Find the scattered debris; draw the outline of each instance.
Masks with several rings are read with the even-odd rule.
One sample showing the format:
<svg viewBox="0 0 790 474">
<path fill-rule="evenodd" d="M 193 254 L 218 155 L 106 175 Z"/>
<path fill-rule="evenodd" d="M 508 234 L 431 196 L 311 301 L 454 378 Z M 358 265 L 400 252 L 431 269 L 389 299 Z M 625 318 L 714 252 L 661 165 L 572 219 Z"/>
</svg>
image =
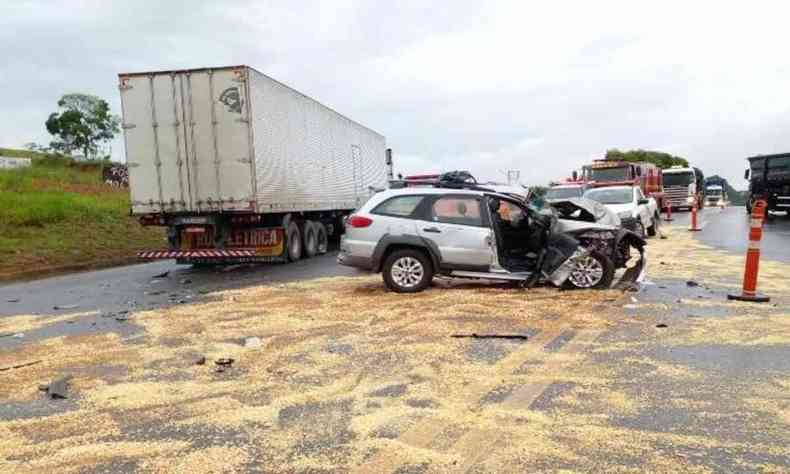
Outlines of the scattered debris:
<svg viewBox="0 0 790 474">
<path fill-rule="evenodd" d="M 11 337 L 15 335 L 14 333 L 0 333 L 0 338 L 9 337 Z"/>
<path fill-rule="evenodd" d="M 54 311 L 55 310 L 70 310 L 75 309 L 79 307 L 79 305 L 75 304 L 72 305 L 57 305 L 53 306 Z"/>
<path fill-rule="evenodd" d="M 701 285 L 697 282 L 693 280 L 689 280 L 685 283 L 689 287 L 697 287 Z"/>
<path fill-rule="evenodd" d="M 260 338 L 258 337 L 249 337 L 245 339 L 244 343 L 244 347 L 249 348 L 258 348 L 262 346 L 262 342 Z"/>
<path fill-rule="evenodd" d="M 199 292 L 198 293 L 202 295 L 208 294 L 212 291 L 208 289 L 201 289 L 197 291 Z"/>
<path fill-rule="evenodd" d="M 527 335 L 515 334 L 482 334 L 473 333 L 469 334 L 454 334 L 450 337 L 457 338 L 463 338 L 486 339 L 504 339 L 525 340 L 529 339 Z"/>
<path fill-rule="evenodd" d="M 42 360 L 34 360 L 36 361 L 32 361 L 14 365 L 12 366 L 0 367 L 0 372 L 12 370 L 26 367 L 34 365 L 36 365 L 42 362 Z"/>
<path fill-rule="evenodd" d="M 24 333 L 17 333 L 13 335 L 13 337 L 19 339 L 24 338 Z"/>
<path fill-rule="evenodd" d="M 16 303 L 20 302 L 20 299 L 18 298 L 12 298 L 5 300 L 9 303 Z"/>
<path fill-rule="evenodd" d="M 127 314 L 122 313 L 118 313 L 115 317 L 114 319 L 119 322 L 125 322 L 129 319 Z"/>
<path fill-rule="evenodd" d="M 216 366 L 222 366 L 227 367 L 233 364 L 235 360 L 231 358 L 220 358 L 215 361 Z"/>
<path fill-rule="evenodd" d="M 38 390 L 44 392 L 45 392 L 48 390 L 49 386 L 50 385 L 44 384 L 39 384 L 38 386 Z"/>
<path fill-rule="evenodd" d="M 192 283 L 192 280 L 187 278 L 180 280 L 180 284 L 187 285 Z"/>
<path fill-rule="evenodd" d="M 636 309 L 639 307 L 635 304 L 627 304 L 622 306 L 624 307 L 622 308 L 627 309 Z"/>
<path fill-rule="evenodd" d="M 632 303 L 638 303 L 638 299 L 632 296 L 631 299 L 630 297 Z"/>
<path fill-rule="evenodd" d="M 160 295 L 164 293 L 164 291 L 157 290 L 157 291 L 144 292 L 146 293 L 144 294 L 151 296 L 155 296 Z"/>
<path fill-rule="evenodd" d="M 66 375 L 50 383 L 46 391 L 47 395 L 52 399 L 64 399 L 68 398 L 67 391 L 69 383 L 72 377 L 71 375 Z"/>
<path fill-rule="evenodd" d="M 183 304 L 187 303 L 187 300 L 185 299 L 181 299 L 177 300 L 178 305 L 179 304 Z"/>
<path fill-rule="evenodd" d="M 669 327 L 667 325 L 663 323 L 660 323 L 655 326 L 657 328 L 665 328 Z"/>
<path fill-rule="evenodd" d="M 168 278 L 169 274 L 169 271 L 165 271 L 165 272 L 153 276 L 152 278 L 157 279 L 159 279 Z"/>
<path fill-rule="evenodd" d="M 202 356 L 198 358 L 195 363 L 197 365 L 205 365 L 207 360 L 205 356 Z"/>
</svg>

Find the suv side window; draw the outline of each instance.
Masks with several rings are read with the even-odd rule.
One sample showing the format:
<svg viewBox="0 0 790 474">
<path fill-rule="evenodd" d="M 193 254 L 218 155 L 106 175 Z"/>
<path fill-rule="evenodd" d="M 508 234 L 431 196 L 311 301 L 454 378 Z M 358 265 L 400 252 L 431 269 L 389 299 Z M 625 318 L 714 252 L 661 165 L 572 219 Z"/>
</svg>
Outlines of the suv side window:
<svg viewBox="0 0 790 474">
<path fill-rule="evenodd" d="M 483 221 L 480 201 L 477 197 L 471 196 L 449 196 L 436 199 L 431 207 L 431 218 L 434 222 L 452 224 L 483 227 Z"/>
<path fill-rule="evenodd" d="M 371 212 L 373 214 L 396 217 L 401 217 L 405 218 L 412 217 L 419 205 L 426 196 L 420 195 L 405 195 L 391 198 L 376 206 Z"/>
</svg>

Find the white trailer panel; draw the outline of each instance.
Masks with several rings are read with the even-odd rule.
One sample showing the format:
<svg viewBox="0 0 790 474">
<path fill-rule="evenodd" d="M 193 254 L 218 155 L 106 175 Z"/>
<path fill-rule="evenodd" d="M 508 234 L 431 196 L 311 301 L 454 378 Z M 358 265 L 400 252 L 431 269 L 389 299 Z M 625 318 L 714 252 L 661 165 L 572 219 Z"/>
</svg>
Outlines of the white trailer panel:
<svg viewBox="0 0 790 474">
<path fill-rule="evenodd" d="M 371 187 L 380 188 L 386 186 L 385 141 L 383 136 L 341 115 L 312 99 L 246 66 L 146 73 L 120 74 L 126 148 L 133 212 L 137 214 L 164 213 L 204 213 L 233 211 L 278 212 L 354 209 L 368 197 Z"/>
</svg>

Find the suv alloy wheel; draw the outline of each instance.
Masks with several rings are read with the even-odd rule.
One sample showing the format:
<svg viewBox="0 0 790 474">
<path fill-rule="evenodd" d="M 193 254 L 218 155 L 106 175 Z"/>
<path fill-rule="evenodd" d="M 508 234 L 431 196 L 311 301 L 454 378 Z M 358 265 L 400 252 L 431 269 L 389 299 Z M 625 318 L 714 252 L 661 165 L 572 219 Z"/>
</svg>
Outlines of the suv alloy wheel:
<svg viewBox="0 0 790 474">
<path fill-rule="evenodd" d="M 383 266 L 383 278 L 386 285 L 390 290 L 401 293 L 414 293 L 422 291 L 429 285 L 433 278 L 433 269 L 431 263 L 423 252 L 415 249 L 404 249 L 395 251 L 388 256 Z"/>
</svg>

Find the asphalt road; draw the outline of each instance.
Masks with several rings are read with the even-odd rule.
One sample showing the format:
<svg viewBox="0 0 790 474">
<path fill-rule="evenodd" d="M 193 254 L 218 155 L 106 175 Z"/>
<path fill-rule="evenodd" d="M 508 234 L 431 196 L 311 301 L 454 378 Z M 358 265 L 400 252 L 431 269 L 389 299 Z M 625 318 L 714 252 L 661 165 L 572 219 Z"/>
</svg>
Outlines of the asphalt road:
<svg viewBox="0 0 790 474">
<path fill-rule="evenodd" d="M 167 261 L 86 272 L 0 286 L 0 316 L 24 314 L 59 314 L 69 311 L 112 313 L 127 310 L 132 311 L 185 302 L 208 295 L 215 291 L 252 286 L 268 282 L 281 282 L 309 278 L 357 274 L 355 270 L 337 265 L 335 261 L 336 253 L 332 252 L 324 256 L 287 265 L 279 264 L 245 266 L 225 271 L 213 269 L 196 268 Z M 745 253 L 748 242 L 749 220 L 743 207 L 730 207 L 725 209 L 707 208 L 700 213 L 703 230 L 694 236 L 707 244 L 736 253 Z M 778 215 L 766 222 L 762 245 L 762 255 L 767 258 L 790 263 L 790 217 Z M 674 212 L 672 226 L 688 226 L 690 213 Z M 153 278 L 167 271 L 167 278 Z"/>
<path fill-rule="evenodd" d="M 747 214 L 744 207 L 728 207 L 724 209 L 714 208 L 705 208 L 699 215 L 703 230 L 694 235 L 708 245 L 735 253 L 745 254 L 748 244 L 750 218 Z M 783 262 L 790 263 L 790 216 L 777 214 L 766 220 L 761 245 L 761 257 Z M 690 220 L 690 212 L 673 212 L 671 225 L 688 227 Z"/>
<path fill-rule="evenodd" d="M 67 275 L 0 286 L 0 317 L 23 314 L 48 315 L 96 311 L 107 313 L 142 310 L 156 307 L 190 302 L 195 299 L 210 297 L 211 292 L 240 288 L 274 282 L 282 282 L 302 279 L 357 274 L 354 269 L 336 264 L 336 251 L 326 255 L 292 264 L 274 264 L 243 266 L 225 269 L 193 268 L 189 265 L 177 265 L 171 260 Z M 164 278 L 155 277 L 167 273 Z"/>
</svg>

